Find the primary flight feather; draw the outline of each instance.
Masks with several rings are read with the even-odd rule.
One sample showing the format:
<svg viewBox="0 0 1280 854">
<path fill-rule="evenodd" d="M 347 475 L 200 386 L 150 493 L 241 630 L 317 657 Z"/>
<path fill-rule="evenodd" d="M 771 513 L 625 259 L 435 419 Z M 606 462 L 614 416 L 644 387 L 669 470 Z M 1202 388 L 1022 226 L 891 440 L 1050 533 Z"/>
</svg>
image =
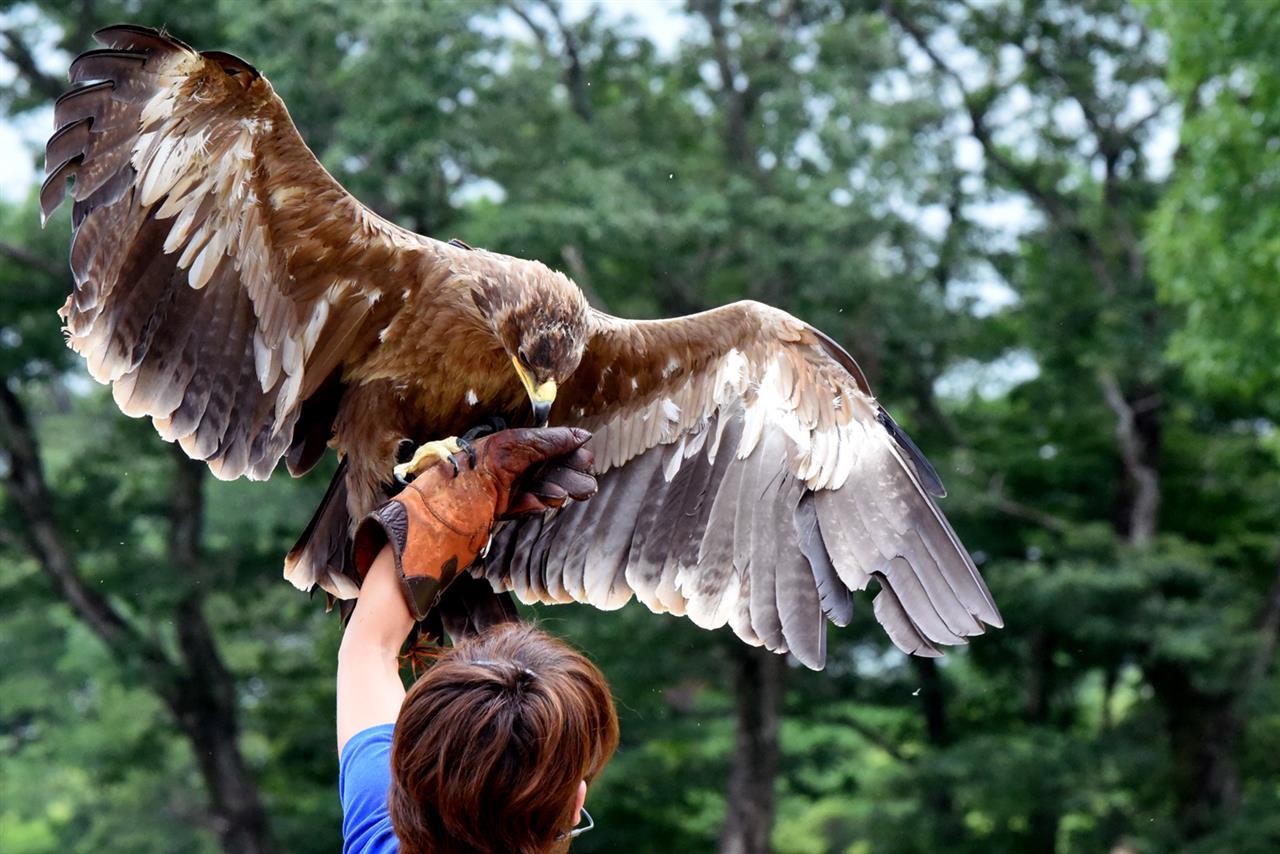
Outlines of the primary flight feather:
<svg viewBox="0 0 1280 854">
<path fill-rule="evenodd" d="M 199 52 L 164 32 L 122 24 L 94 34 L 107 49 L 87 52 L 71 63 L 72 90 L 57 101 L 40 201 L 46 218 L 62 201 L 71 183 L 75 288 L 61 311 L 70 344 L 129 416 L 150 416 L 159 432 L 223 478 L 267 478 L 283 456 L 294 476 L 307 472 L 333 445 L 343 461 L 317 514 L 286 562 L 286 576 L 297 586 L 349 599 L 359 591 L 350 575 L 349 528 L 396 488 L 390 475 L 402 445 L 458 434 L 495 415 L 514 425 L 550 421 L 590 429 L 601 491 L 590 501 L 502 527 L 477 575 L 526 602 L 583 602 L 614 609 L 634 596 L 656 611 L 684 615 L 708 629 L 728 624 L 743 641 L 791 653 L 811 668 L 825 663 L 825 620 L 843 625 L 851 618 L 851 592 L 879 582 L 873 611 L 895 644 L 909 653 L 932 655 L 1002 621 L 983 580 L 930 495 L 943 495 L 939 478 L 913 443 L 878 403 L 853 359 L 826 335 L 778 309 L 748 301 L 669 321 L 628 321 L 594 311 L 571 280 L 541 264 L 416 235 L 378 216 L 345 192 L 305 146 L 279 97 L 252 65 L 223 52 Z"/>
</svg>

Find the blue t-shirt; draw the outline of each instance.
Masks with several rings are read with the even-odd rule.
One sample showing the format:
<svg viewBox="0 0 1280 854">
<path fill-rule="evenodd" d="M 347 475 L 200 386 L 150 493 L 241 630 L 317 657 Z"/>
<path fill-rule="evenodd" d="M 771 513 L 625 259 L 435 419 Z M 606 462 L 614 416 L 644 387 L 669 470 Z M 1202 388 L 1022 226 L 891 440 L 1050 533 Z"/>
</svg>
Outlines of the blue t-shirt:
<svg viewBox="0 0 1280 854">
<path fill-rule="evenodd" d="M 391 781 L 391 755 L 393 724 L 383 724 L 368 728 L 354 735 L 345 745 L 340 758 L 339 792 L 343 813 L 343 854 L 398 854 L 400 846 L 391 824 L 387 799 Z"/>
</svg>

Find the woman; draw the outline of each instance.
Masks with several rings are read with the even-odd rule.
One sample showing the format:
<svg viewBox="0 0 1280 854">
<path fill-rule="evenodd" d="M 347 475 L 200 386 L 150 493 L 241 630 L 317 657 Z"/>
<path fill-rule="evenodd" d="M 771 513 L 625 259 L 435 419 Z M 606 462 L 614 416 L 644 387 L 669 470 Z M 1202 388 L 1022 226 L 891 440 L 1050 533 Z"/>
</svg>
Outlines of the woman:
<svg viewBox="0 0 1280 854">
<path fill-rule="evenodd" d="M 485 530 L 517 504 L 526 512 L 557 505 L 568 495 L 584 498 L 591 493 L 583 488 L 547 489 L 544 466 L 535 501 L 515 483 L 526 467 L 574 452 L 586 438 L 579 434 L 540 446 L 538 454 L 494 454 L 495 449 L 510 448 L 526 431 L 508 431 L 480 441 L 472 454 L 455 459 L 459 475 L 423 476 L 402 493 L 401 509 L 374 514 L 357 537 L 357 564 L 368 568 L 339 652 L 337 728 L 345 852 L 365 854 L 483 852 L 554 852 L 566 850 L 582 815 L 587 787 L 611 757 L 618 740 L 617 718 L 604 677 L 584 656 L 535 628 L 517 624 L 499 625 L 447 651 L 406 694 L 399 673 L 399 652 L 423 603 L 413 601 L 414 581 L 435 576 L 439 564 L 467 565 L 470 546 L 458 547 L 459 528 Z M 474 494 L 475 480 L 498 485 L 493 501 L 458 497 Z M 415 567 L 401 559 L 414 554 Z"/>
</svg>

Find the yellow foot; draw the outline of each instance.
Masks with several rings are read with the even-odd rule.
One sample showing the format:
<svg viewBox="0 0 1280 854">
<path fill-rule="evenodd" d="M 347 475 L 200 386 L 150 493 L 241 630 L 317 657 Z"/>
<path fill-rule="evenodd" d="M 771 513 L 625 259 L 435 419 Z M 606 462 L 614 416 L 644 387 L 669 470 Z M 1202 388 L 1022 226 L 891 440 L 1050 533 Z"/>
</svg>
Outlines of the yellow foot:
<svg viewBox="0 0 1280 854">
<path fill-rule="evenodd" d="M 394 473 L 397 480 L 402 483 L 408 483 L 421 472 L 440 461 L 448 461 L 452 464 L 452 456 L 464 450 L 457 437 L 449 437 L 442 440 L 429 442 L 419 446 L 412 457 L 408 462 L 395 466 Z M 456 464 L 454 466 L 456 475 Z"/>
</svg>

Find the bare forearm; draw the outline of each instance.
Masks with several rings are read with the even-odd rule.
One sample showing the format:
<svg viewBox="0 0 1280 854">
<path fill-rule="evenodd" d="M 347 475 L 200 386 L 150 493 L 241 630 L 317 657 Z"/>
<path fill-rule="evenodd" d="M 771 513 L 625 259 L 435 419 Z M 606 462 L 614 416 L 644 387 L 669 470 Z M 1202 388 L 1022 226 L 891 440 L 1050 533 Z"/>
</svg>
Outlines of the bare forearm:
<svg viewBox="0 0 1280 854">
<path fill-rule="evenodd" d="M 337 693 L 337 739 L 340 752 L 348 739 L 362 730 L 375 725 L 394 722 L 405 694 L 398 667 L 398 653 L 414 622 L 400 592 L 390 551 L 385 548 L 374 562 L 365 580 L 354 612 L 344 634 L 338 656 Z"/>
<path fill-rule="evenodd" d="M 389 547 L 384 547 L 373 563 L 363 583 L 360 596 L 344 634 L 341 651 L 360 650 L 369 653 L 391 652 L 393 656 L 397 654 L 414 623 L 400 589 L 393 557 Z"/>
</svg>

